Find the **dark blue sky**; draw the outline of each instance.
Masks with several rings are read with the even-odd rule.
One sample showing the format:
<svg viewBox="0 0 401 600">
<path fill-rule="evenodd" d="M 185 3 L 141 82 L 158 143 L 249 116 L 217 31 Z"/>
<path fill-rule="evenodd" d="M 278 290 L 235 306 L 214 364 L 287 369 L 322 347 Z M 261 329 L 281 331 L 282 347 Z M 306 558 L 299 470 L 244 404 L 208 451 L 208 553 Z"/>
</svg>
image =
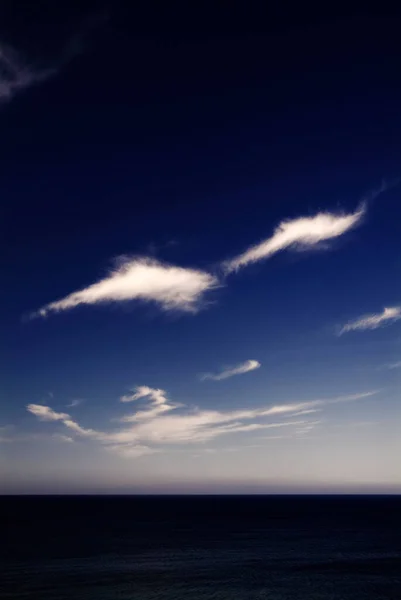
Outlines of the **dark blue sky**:
<svg viewBox="0 0 401 600">
<path fill-rule="evenodd" d="M 0 468 L 5 491 L 184 491 L 247 490 L 401 490 L 401 474 L 395 458 L 400 451 L 400 310 L 400 187 L 386 185 L 400 175 L 401 104 L 399 18 L 374 15 L 267 15 L 224 23 L 223 13 L 207 26 L 207 14 L 180 27 L 176 15 L 138 15 L 126 6 L 38 4 L 36 11 L 19 11 L 5 3 L 1 36 L 0 175 L 2 198 L 0 222 L 1 296 Z M 217 285 L 196 297 L 196 311 L 165 309 L 165 288 L 152 298 L 81 306 L 30 319 L 31 313 L 105 278 L 121 255 L 132 266 L 139 256 L 162 262 L 154 285 L 159 286 L 169 265 L 183 268 L 183 277 L 210 277 Z M 223 263 L 273 235 L 280 223 L 306 218 L 307 233 L 252 264 L 228 274 Z M 340 231 L 306 240 L 321 214 L 355 220 Z M 250 360 L 259 363 L 247 373 L 229 373 Z M 134 271 L 129 285 L 141 285 Z M 143 418 L 134 411 L 155 411 Z M 275 406 L 286 408 L 261 415 Z"/>
</svg>

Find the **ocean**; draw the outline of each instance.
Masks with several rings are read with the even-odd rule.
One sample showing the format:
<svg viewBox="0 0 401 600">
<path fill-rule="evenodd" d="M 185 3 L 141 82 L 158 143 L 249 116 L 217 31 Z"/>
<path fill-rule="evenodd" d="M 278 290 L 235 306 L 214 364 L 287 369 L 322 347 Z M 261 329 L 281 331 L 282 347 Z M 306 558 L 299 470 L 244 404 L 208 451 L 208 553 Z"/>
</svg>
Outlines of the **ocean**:
<svg viewBox="0 0 401 600">
<path fill-rule="evenodd" d="M 362 600 L 401 600 L 401 497 L 380 496 L 48 496 L 0 497 L 1 531 L 0 566 L 0 598 L 24 600 L 168 600 L 172 599 L 199 600 Z"/>
</svg>

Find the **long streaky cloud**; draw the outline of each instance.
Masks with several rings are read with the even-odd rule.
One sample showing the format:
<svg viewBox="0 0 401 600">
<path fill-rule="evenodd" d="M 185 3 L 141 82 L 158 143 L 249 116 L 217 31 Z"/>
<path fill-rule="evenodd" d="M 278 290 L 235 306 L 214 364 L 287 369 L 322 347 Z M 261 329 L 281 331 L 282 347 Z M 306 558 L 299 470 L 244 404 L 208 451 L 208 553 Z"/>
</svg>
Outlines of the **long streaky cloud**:
<svg viewBox="0 0 401 600">
<path fill-rule="evenodd" d="M 119 453 L 124 456 L 135 457 L 162 451 L 163 447 L 174 445 L 201 444 L 221 436 L 251 433 L 255 431 L 273 428 L 294 427 L 306 432 L 317 422 L 294 419 L 297 415 L 304 414 L 314 409 L 336 404 L 364 399 L 374 395 L 377 391 L 371 391 L 333 398 L 298 402 L 287 404 L 240 409 L 228 411 L 191 409 L 182 405 L 169 403 L 163 390 L 141 386 L 135 389 L 130 401 L 147 400 L 150 404 L 149 408 L 124 417 L 120 421 L 123 425 L 108 431 L 100 431 L 83 427 L 66 414 L 57 412 L 47 406 L 32 404 L 27 405 L 27 410 L 43 421 L 59 421 L 68 429 L 70 436 L 76 436 L 97 442 L 108 449 Z M 283 421 L 276 420 L 280 417 L 292 417 Z M 184 409 L 176 412 L 172 412 L 178 408 Z"/>
<path fill-rule="evenodd" d="M 351 321 L 339 328 L 338 333 L 340 335 L 352 331 L 374 330 L 378 328 L 395 322 L 401 319 L 401 306 L 390 307 L 384 308 L 381 313 L 374 313 L 365 315 L 355 320 Z"/>
<path fill-rule="evenodd" d="M 219 286 L 218 278 L 209 273 L 204 271 L 164 264 L 156 260 L 144 257 L 145 258 L 122 259 L 116 268 L 103 278 L 87 287 L 72 293 L 61 299 L 46 305 L 32 315 L 32 317 L 46 317 L 49 313 L 69 310 L 81 305 L 90 305 L 112 303 L 120 303 L 137 300 L 157 303 L 165 311 L 178 310 L 196 313 L 205 292 Z"/>
<path fill-rule="evenodd" d="M 27 411 L 36 416 L 39 420 L 46 421 L 60 421 L 68 428 L 80 435 L 91 437 L 97 437 L 97 432 L 91 429 L 82 428 L 78 423 L 71 419 L 70 415 L 66 413 L 60 413 L 47 406 L 31 403 L 26 406 Z"/>
<path fill-rule="evenodd" d="M 234 258 L 223 263 L 223 267 L 226 273 L 231 273 L 256 262 L 270 258 L 275 254 L 288 248 L 303 249 L 316 246 L 321 242 L 338 237 L 342 235 L 359 224 L 365 213 L 365 204 L 363 203 L 352 214 L 323 212 L 311 217 L 302 217 L 281 222 L 274 231 L 272 236 L 253 246 Z"/>
<path fill-rule="evenodd" d="M 401 369 L 401 361 L 397 361 L 399 362 L 392 363 L 385 365 L 384 364 L 384 368 L 391 370 L 397 369 Z"/>
<path fill-rule="evenodd" d="M 226 369 L 217 374 L 207 373 L 201 375 L 200 378 L 202 380 L 212 380 L 217 381 L 224 380 L 236 375 L 244 374 L 257 369 L 261 367 L 261 363 L 256 360 L 248 360 L 243 363 Z"/>
</svg>

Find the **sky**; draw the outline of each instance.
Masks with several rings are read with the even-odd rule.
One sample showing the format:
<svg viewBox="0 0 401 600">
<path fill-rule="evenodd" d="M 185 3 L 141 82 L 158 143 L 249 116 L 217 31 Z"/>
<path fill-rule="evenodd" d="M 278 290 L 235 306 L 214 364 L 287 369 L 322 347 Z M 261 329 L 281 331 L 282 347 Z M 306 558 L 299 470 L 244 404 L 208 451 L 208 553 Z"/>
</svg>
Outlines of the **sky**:
<svg viewBox="0 0 401 600">
<path fill-rule="evenodd" d="M 401 108 L 399 18 L 375 14 L 297 15 L 215 15 L 215 20 L 180 14 L 186 25 L 180 28 L 174 14 L 139 14 L 122 3 L 39 3 L 34 12 L 6 2 L 1 9 L 0 50 L 1 209 L 0 216 L 0 493 L 401 493 L 401 414 L 401 193 L 400 176 Z"/>
</svg>

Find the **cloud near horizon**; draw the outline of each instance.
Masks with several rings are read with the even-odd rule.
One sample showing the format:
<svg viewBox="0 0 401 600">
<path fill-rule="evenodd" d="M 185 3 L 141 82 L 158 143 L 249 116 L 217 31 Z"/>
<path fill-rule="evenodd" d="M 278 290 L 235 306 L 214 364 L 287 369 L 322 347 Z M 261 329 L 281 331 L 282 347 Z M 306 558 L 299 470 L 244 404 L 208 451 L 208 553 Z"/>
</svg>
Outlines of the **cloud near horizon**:
<svg viewBox="0 0 401 600">
<path fill-rule="evenodd" d="M 229 435 L 273 428 L 285 427 L 308 428 L 312 421 L 305 420 L 277 421 L 278 416 L 295 416 L 307 411 L 335 404 L 354 401 L 367 398 L 377 393 L 377 391 L 371 391 L 340 397 L 307 401 L 302 402 L 228 411 L 191 409 L 182 405 L 170 405 L 163 391 L 143 386 L 137 388 L 132 401 L 147 398 L 151 407 L 125 416 L 119 420 L 125 424 L 109 431 L 99 431 L 82 427 L 67 414 L 57 412 L 49 407 L 28 403 L 27 410 L 42 421 L 60 421 L 69 431 L 70 435 L 75 435 L 99 442 L 108 449 L 119 453 L 124 456 L 134 457 L 163 451 L 166 446 L 196 444 L 207 442 L 223 435 Z M 169 412 L 180 408 L 185 410 L 173 414 Z M 167 406 L 168 415 L 165 410 L 157 410 L 161 406 Z"/>
<path fill-rule="evenodd" d="M 355 212 L 351 214 L 323 212 L 311 217 L 303 217 L 282 221 L 275 229 L 272 236 L 249 248 L 244 252 L 230 260 L 223 262 L 223 268 L 226 273 L 234 272 L 253 263 L 270 258 L 275 254 L 286 249 L 292 248 L 297 250 L 315 247 L 321 242 L 338 237 L 342 235 L 360 223 L 366 211 L 365 202 L 357 208 Z"/>
<path fill-rule="evenodd" d="M 381 313 L 375 313 L 367 314 L 355 320 L 351 321 L 338 329 L 338 336 L 348 332 L 353 331 L 373 330 L 378 328 L 395 322 L 401 319 L 401 306 L 397 306 L 384 308 Z"/>
<path fill-rule="evenodd" d="M 31 317 L 45 317 L 52 312 L 56 313 L 74 308 L 81 305 L 107 304 L 137 300 L 157 303 L 164 311 L 173 311 L 196 312 L 199 308 L 204 295 L 208 291 L 216 288 L 220 285 L 218 279 L 213 275 L 204 271 L 165 264 L 157 260 L 145 257 L 138 258 L 122 258 L 116 267 L 103 278 L 87 287 L 72 293 L 61 299 L 50 303 L 33 313 Z"/>
<path fill-rule="evenodd" d="M 207 373 L 200 375 L 200 379 L 203 381 L 206 380 L 212 380 L 217 381 L 224 380 L 236 375 L 244 374 L 257 369 L 261 367 L 261 363 L 256 360 L 248 360 L 235 366 L 229 367 L 217 374 Z"/>
</svg>

